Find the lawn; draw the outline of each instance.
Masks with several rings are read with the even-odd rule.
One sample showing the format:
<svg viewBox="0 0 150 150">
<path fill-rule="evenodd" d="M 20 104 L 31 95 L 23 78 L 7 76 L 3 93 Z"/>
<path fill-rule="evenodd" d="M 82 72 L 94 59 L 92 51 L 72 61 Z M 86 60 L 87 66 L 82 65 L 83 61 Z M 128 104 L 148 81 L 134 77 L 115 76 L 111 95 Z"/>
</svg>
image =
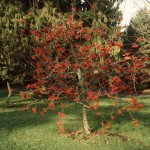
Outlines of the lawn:
<svg viewBox="0 0 150 150">
<path fill-rule="evenodd" d="M 93 134 L 89 137 L 84 137 L 82 133 L 82 118 L 81 107 L 77 105 L 76 108 L 73 103 L 69 103 L 65 111 L 66 117 L 64 123 L 65 133 L 61 135 L 57 135 L 58 128 L 56 123 L 59 119 L 57 113 L 60 109 L 59 105 L 55 111 L 50 111 L 43 116 L 39 114 L 34 114 L 29 110 L 25 112 L 20 111 L 21 107 L 25 106 L 30 100 L 21 100 L 19 96 L 15 95 L 11 98 L 12 106 L 8 108 L 3 108 L 2 103 L 8 93 L 4 90 L 0 90 L 0 150 L 35 150 L 33 149 L 42 150 L 104 150 L 146 150 L 150 149 L 150 135 L 149 137 L 150 129 L 150 121 L 149 117 L 150 111 L 149 107 L 150 105 L 150 96 L 138 96 L 139 101 L 144 104 L 145 108 L 140 111 L 136 116 L 140 124 L 139 128 L 132 125 L 131 118 L 126 114 L 117 117 L 111 129 L 104 134 Z M 100 130 L 100 124 L 99 126 L 100 118 L 96 116 L 94 111 L 88 110 L 90 125 L 93 130 Z M 100 106 L 101 112 L 106 113 L 106 118 L 111 107 L 108 99 L 103 96 L 102 101 Z M 43 103 L 39 103 L 39 107 L 42 107 Z M 124 99 L 128 99 L 125 96 Z"/>
</svg>

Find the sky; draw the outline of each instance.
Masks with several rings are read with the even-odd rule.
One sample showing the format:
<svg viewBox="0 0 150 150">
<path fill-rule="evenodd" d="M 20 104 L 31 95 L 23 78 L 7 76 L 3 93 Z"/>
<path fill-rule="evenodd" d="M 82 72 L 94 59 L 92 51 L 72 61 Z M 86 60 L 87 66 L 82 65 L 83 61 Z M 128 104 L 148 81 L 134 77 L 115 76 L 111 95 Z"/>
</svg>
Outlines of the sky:
<svg viewBox="0 0 150 150">
<path fill-rule="evenodd" d="M 122 10 L 123 14 L 123 19 L 121 24 L 124 26 L 125 25 L 129 25 L 130 21 L 131 18 L 135 16 L 137 11 L 145 7 L 148 7 L 146 8 L 150 9 L 150 0 L 123 0 L 125 1 L 121 4 L 120 9 Z"/>
</svg>

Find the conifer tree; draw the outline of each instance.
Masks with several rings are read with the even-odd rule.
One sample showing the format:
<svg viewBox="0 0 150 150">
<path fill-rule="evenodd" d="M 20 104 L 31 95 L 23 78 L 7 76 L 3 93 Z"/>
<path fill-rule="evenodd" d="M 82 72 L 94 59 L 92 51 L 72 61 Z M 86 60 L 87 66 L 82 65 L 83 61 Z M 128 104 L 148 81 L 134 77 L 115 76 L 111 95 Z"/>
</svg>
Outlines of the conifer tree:
<svg viewBox="0 0 150 150">
<path fill-rule="evenodd" d="M 150 35 L 150 26 L 149 28 L 150 17 L 149 13 L 150 11 L 148 9 L 144 8 L 144 9 L 138 11 L 138 12 L 134 18 L 132 18 L 130 24 L 125 32 L 123 37 L 124 43 L 124 49 L 125 49 L 133 53 L 134 55 L 135 51 L 135 50 L 140 52 L 138 54 L 140 58 L 142 54 L 143 55 L 147 58 L 149 58 L 150 56 L 150 41 L 149 43 Z M 146 60 L 144 72 L 146 74 L 146 78 L 141 82 L 146 83 L 145 85 L 147 88 L 150 87 L 150 79 L 149 81 L 150 73 L 150 62 Z"/>
</svg>

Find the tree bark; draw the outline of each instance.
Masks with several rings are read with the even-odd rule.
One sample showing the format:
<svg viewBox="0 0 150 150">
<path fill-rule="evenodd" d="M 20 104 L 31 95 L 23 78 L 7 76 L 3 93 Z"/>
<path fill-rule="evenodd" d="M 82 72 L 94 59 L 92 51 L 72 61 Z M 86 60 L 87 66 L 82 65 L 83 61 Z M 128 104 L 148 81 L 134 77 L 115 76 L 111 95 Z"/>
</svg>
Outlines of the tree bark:
<svg viewBox="0 0 150 150">
<path fill-rule="evenodd" d="M 82 112 L 83 118 L 83 124 L 84 134 L 87 135 L 91 134 L 91 132 L 88 122 L 87 113 L 87 109 L 85 103 L 84 105 L 85 101 L 84 103 L 85 98 L 84 94 L 83 79 L 81 69 L 78 69 L 77 73 L 80 86 L 81 86 L 81 90 L 80 88 L 81 92 L 80 90 L 81 93 L 80 97 L 82 102 L 83 102 Z"/>
<path fill-rule="evenodd" d="M 91 131 L 88 123 L 87 114 L 87 109 L 83 103 L 82 113 L 83 115 L 83 127 L 85 135 L 87 135 L 91 134 Z"/>
<path fill-rule="evenodd" d="M 83 104 L 82 109 L 83 124 L 84 134 L 87 135 L 91 134 L 91 132 L 88 122 L 87 113 L 87 109 L 85 103 L 84 99 L 85 101 L 84 91 L 84 86 L 83 85 L 84 81 L 81 68 L 80 68 L 76 70 L 78 71 L 77 72 L 78 82 L 80 86 L 80 99 Z M 79 63 L 78 60 L 77 56 L 75 54 L 73 50 L 72 52 L 75 59 L 76 63 Z"/>
<path fill-rule="evenodd" d="M 5 105 L 6 103 L 6 106 L 9 105 L 9 101 L 12 94 L 12 90 L 9 82 L 7 80 L 7 84 L 8 94 L 6 101 Z"/>
</svg>

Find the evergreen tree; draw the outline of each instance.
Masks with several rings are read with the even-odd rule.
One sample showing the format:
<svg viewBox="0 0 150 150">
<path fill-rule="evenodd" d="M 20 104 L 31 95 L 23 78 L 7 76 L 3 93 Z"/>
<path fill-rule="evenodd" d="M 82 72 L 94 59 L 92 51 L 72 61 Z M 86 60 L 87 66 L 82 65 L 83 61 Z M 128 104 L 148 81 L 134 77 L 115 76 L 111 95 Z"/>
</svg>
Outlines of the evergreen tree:
<svg viewBox="0 0 150 150">
<path fill-rule="evenodd" d="M 64 14 L 71 12 L 73 7 L 76 11 L 74 13 L 75 17 L 82 20 L 86 25 L 91 26 L 96 26 L 100 24 L 102 26 L 106 28 L 110 28 L 117 24 L 117 19 L 121 16 L 121 12 L 119 10 L 119 6 L 123 0 L 55 0 L 52 5 L 56 7 L 58 11 L 62 12 Z"/>
<path fill-rule="evenodd" d="M 123 41 L 124 39 L 124 49 L 125 49 L 133 53 L 135 53 L 135 47 L 137 52 L 138 51 L 139 58 L 142 54 L 143 55 L 147 58 L 149 58 L 150 56 L 150 41 L 149 43 L 150 35 L 150 29 L 149 25 L 150 19 L 150 11 L 148 9 L 144 8 L 145 9 L 139 10 L 139 11 L 134 18 L 132 18 L 131 22 L 124 34 Z M 150 75 L 150 62 L 146 60 L 144 72 L 146 74 L 146 78 L 144 79 L 143 83 L 146 83 L 147 88 L 150 87 L 150 79 L 149 81 Z"/>
</svg>

